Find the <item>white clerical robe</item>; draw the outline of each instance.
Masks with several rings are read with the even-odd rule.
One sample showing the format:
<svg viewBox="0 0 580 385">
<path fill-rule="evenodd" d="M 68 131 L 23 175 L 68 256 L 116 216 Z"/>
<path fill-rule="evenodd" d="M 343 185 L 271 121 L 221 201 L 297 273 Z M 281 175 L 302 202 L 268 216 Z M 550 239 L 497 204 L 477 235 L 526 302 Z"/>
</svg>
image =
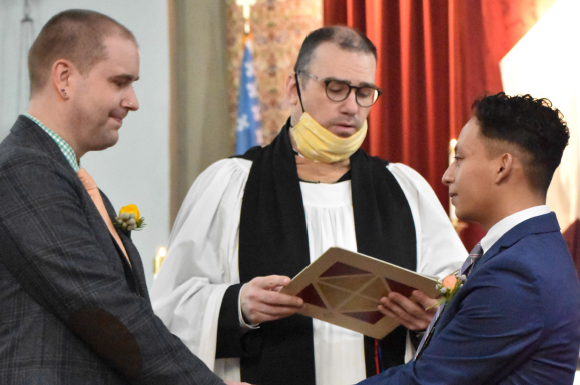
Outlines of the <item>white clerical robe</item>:
<svg viewBox="0 0 580 385">
<path fill-rule="evenodd" d="M 252 161 L 235 158 L 218 161 L 202 173 L 192 186 L 176 219 L 169 243 L 168 254 L 151 290 L 151 297 L 154 310 L 172 332 L 176 335 L 219 376 L 225 379 L 240 380 L 239 358 L 215 359 L 218 318 L 223 294 L 230 284 L 239 283 L 238 262 L 238 241 L 240 214 L 244 190 Z M 442 277 L 459 268 L 467 254 L 435 194 L 429 185 L 417 172 L 402 164 L 389 164 L 388 168 L 398 181 L 408 201 L 414 221 L 417 243 L 417 272 L 428 275 Z M 300 182 L 307 226 L 311 261 L 317 258 L 330 247 L 337 246 L 357 251 L 350 180 L 338 183 L 330 184 Z M 313 320 L 316 381 L 317 385 L 336 385 L 357 383 L 366 377 L 363 341 L 363 335 L 319 320 Z M 408 342 L 407 359 L 413 355 Z"/>
</svg>

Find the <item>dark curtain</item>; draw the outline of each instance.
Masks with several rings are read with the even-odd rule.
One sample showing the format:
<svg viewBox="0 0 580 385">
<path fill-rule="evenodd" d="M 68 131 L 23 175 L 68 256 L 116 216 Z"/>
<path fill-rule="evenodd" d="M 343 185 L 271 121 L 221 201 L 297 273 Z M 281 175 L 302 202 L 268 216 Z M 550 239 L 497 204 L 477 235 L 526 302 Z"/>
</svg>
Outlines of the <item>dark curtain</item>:
<svg viewBox="0 0 580 385">
<path fill-rule="evenodd" d="M 499 66 L 499 61 L 536 21 L 517 22 L 519 16 L 535 5 L 531 0 L 512 5 L 501 0 L 324 0 L 324 25 L 342 24 L 353 27 L 366 34 L 376 44 L 379 56 L 376 81 L 384 93 L 371 111 L 369 118 L 369 134 L 363 146 L 372 155 L 379 156 L 393 162 L 403 162 L 418 171 L 430 183 L 445 209 L 449 208 L 448 191 L 440 180 L 448 165 L 448 148 L 450 140 L 457 137 L 462 127 L 471 117 L 470 106 L 476 98 L 486 93 L 496 93 L 502 90 Z M 485 234 L 479 225 L 471 224 L 460 235 L 469 251 Z"/>
<path fill-rule="evenodd" d="M 577 220 L 569 226 L 563 234 L 565 240 L 568 246 L 578 274 L 580 277 L 580 220 Z"/>
</svg>

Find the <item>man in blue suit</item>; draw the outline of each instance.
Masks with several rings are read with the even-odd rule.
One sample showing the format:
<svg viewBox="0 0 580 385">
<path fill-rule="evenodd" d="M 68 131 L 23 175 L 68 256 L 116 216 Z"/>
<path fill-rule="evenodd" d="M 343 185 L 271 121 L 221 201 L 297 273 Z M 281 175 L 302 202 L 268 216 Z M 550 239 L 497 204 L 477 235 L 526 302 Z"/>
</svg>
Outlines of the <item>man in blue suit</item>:
<svg viewBox="0 0 580 385">
<path fill-rule="evenodd" d="M 443 183 L 449 186 L 449 193 L 459 219 L 480 223 L 487 232 L 470 261 L 475 261 L 466 271 L 465 283 L 448 303 L 426 334 L 423 345 L 415 359 L 405 365 L 398 366 L 360 383 L 365 385 L 382 384 L 573 384 L 580 345 L 580 286 L 577 274 L 563 238 L 555 215 L 546 204 L 546 193 L 554 172 L 558 166 L 569 137 L 567 126 L 558 110 L 546 99 L 534 99 L 530 95 L 509 97 L 502 93 L 474 102 L 473 117 L 464 127 L 459 137 L 454 161 L 443 176 Z M 389 299 L 384 299 L 382 310 L 386 313 L 398 315 L 404 324 L 405 310 Z"/>
</svg>

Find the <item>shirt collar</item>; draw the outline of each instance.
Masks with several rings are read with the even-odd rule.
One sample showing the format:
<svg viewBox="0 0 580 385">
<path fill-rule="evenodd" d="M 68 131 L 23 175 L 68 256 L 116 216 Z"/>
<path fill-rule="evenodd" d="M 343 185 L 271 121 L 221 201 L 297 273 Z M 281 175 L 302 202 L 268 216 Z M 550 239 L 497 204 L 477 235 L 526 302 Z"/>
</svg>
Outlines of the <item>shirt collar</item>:
<svg viewBox="0 0 580 385">
<path fill-rule="evenodd" d="M 68 163 L 69 163 L 75 172 L 79 172 L 78 171 L 80 167 L 77 161 L 76 155 L 72 147 L 57 134 L 51 130 L 42 123 L 37 119 L 29 114 L 23 115 L 35 123 L 49 135 L 54 141 L 57 144 Z"/>
<path fill-rule="evenodd" d="M 550 213 L 551 211 L 548 205 L 539 205 L 541 206 L 536 206 L 523 210 L 504 218 L 493 226 L 490 229 L 481 241 L 481 245 L 484 253 L 488 251 L 503 235 L 517 225 L 531 218 Z"/>
</svg>

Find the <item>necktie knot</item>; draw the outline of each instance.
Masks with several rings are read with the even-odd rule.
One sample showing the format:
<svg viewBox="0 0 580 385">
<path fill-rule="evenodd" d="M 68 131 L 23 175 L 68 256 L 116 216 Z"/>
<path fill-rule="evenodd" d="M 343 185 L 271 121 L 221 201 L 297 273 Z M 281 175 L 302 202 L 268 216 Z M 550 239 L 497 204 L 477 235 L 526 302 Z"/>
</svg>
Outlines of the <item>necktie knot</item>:
<svg viewBox="0 0 580 385">
<path fill-rule="evenodd" d="M 483 254 L 483 249 L 481 245 L 481 243 L 477 243 L 470 253 L 468 257 L 461 268 L 459 274 L 468 276 L 470 272 L 473 265 Z"/>
<path fill-rule="evenodd" d="M 474 256 L 479 257 L 483 255 L 483 249 L 480 242 L 476 244 L 470 253 L 470 256 Z"/>
</svg>

